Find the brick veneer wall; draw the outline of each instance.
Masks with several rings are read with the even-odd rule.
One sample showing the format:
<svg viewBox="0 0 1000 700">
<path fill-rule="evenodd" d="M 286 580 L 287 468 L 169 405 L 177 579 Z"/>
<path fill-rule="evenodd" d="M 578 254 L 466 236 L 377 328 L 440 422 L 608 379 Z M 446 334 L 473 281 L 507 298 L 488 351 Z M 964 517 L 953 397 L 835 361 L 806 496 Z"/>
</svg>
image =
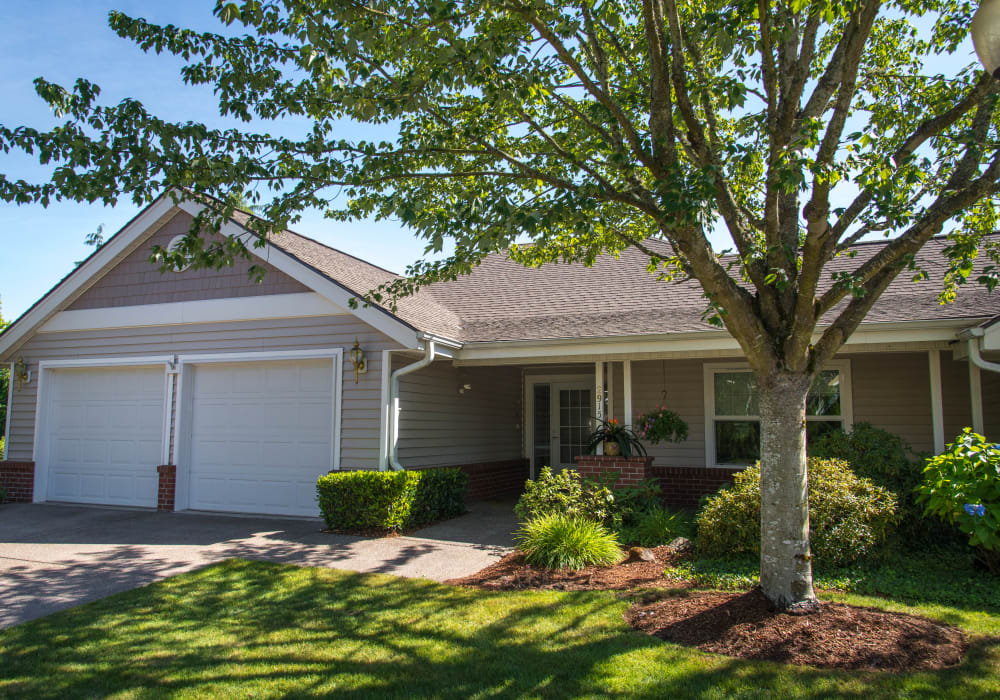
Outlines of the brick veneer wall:
<svg viewBox="0 0 1000 700">
<path fill-rule="evenodd" d="M 714 493 L 723 485 L 731 483 L 735 474 L 743 470 L 738 468 L 667 467 L 657 466 L 648 469 L 648 477 L 657 479 L 660 483 L 663 501 L 667 506 L 687 508 L 695 508 L 703 495 Z"/>
<path fill-rule="evenodd" d="M 617 472 L 618 476 L 614 486 L 620 487 L 637 485 L 641 481 L 646 478 L 653 461 L 654 457 L 628 457 L 616 456 L 588 455 L 576 457 L 576 469 L 582 476 L 590 478 L 600 478 L 611 472 Z"/>
<path fill-rule="evenodd" d="M 6 502 L 31 503 L 33 499 L 34 473 L 35 464 L 31 461 L 0 461 L 0 485 L 7 491 Z"/>
<path fill-rule="evenodd" d="M 161 465 L 157 467 L 158 479 L 157 511 L 174 511 L 175 507 L 176 477 L 176 465 Z"/>
<path fill-rule="evenodd" d="M 511 460 L 458 465 L 469 477 L 466 502 L 517 498 L 523 492 L 525 482 L 529 477 L 529 461 L 525 459 Z"/>
</svg>

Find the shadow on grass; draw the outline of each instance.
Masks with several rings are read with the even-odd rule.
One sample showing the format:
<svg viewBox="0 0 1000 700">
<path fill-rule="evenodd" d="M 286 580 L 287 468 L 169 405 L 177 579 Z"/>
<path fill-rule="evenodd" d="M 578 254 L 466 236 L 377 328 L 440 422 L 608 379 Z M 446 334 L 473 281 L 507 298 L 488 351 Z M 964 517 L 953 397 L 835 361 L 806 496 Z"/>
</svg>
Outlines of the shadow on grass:
<svg viewBox="0 0 1000 700">
<path fill-rule="evenodd" d="M 977 642 L 963 666 L 943 672 L 899 676 L 829 672 L 706 655 L 630 631 L 621 617 L 629 602 L 606 592 L 531 592 L 498 594 L 443 586 L 427 581 L 233 560 L 0 632 L 0 696 L 46 697 L 186 695 L 400 697 L 564 697 L 621 695 L 635 698 L 726 697 L 843 697 L 905 695 L 912 697 L 984 697 L 997 692 L 998 642 Z"/>
</svg>

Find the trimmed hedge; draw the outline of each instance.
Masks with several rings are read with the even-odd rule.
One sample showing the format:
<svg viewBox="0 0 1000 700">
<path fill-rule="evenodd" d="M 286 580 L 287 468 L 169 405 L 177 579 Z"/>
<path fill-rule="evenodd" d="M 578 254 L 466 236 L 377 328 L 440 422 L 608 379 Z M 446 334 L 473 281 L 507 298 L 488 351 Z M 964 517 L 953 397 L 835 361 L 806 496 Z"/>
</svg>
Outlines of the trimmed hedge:
<svg viewBox="0 0 1000 700">
<path fill-rule="evenodd" d="M 468 478 L 466 473 L 455 467 L 411 471 L 346 471 L 332 472 L 318 478 L 317 489 L 320 509 L 327 526 L 332 529 L 361 531 L 370 530 L 401 531 L 442 519 L 454 517 L 465 512 L 464 501 Z"/>
</svg>

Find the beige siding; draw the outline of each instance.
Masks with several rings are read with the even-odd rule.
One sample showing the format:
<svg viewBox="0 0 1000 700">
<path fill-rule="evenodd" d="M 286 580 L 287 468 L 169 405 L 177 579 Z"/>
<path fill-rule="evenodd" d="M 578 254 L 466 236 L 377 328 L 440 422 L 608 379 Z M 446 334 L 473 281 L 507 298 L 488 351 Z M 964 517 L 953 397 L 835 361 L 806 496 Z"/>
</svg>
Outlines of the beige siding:
<svg viewBox="0 0 1000 700">
<path fill-rule="evenodd" d="M 982 370 L 982 386 L 984 417 L 984 428 L 986 436 L 991 440 L 1000 441 L 1000 373 Z"/>
<path fill-rule="evenodd" d="M 78 297 L 68 308 L 74 310 L 263 295 L 308 292 L 308 288 L 265 262 L 266 274 L 259 284 L 248 277 L 250 262 L 239 258 L 233 265 L 219 270 L 203 269 L 161 273 L 157 267 L 149 262 L 150 251 L 154 243 L 166 248 L 171 239 L 188 231 L 193 217 L 184 212 L 179 212 L 146 241 Z"/>
<path fill-rule="evenodd" d="M 900 436 L 917 452 L 933 450 L 933 437 L 930 394 L 929 361 L 927 353 L 897 353 L 851 355 L 852 383 L 855 422 L 867 421 L 878 427 Z M 944 353 L 942 364 L 951 357 Z M 950 415 L 946 406 L 945 416 Z"/>
<path fill-rule="evenodd" d="M 428 367 L 402 377 L 400 381 L 400 407 L 399 458 L 402 465 L 408 468 L 452 465 L 514 459 L 521 457 L 521 415 L 522 371 L 515 367 L 491 367 L 457 368 L 447 361 L 437 361 Z M 413 362 L 411 358 L 395 357 L 394 369 Z M 468 383 L 472 389 L 458 393 Z"/>
<path fill-rule="evenodd" d="M 646 447 L 658 466 L 683 466 L 688 467 L 705 465 L 705 438 L 703 360 L 676 360 L 672 361 L 636 361 L 632 362 L 633 396 L 633 413 L 635 417 L 644 412 L 661 405 L 677 413 L 687 422 L 689 429 L 688 440 L 678 443 Z"/>
<path fill-rule="evenodd" d="M 333 316 L 312 318 L 157 327 L 37 334 L 23 347 L 23 356 L 35 374 L 32 382 L 14 394 L 11 415 L 10 460 L 31 460 L 33 447 L 38 361 L 45 360 L 161 355 L 343 348 L 345 352 L 343 393 L 341 462 L 345 466 L 375 466 L 378 462 L 378 440 L 380 424 L 380 400 L 381 350 L 398 347 L 394 342 L 352 316 Z M 369 372 L 360 376 L 357 385 L 347 354 L 356 337 L 366 352 L 369 363 Z"/>
<path fill-rule="evenodd" d="M 964 427 L 971 427 L 971 401 L 969 385 L 969 364 L 963 360 L 959 361 L 952 358 L 950 353 L 942 352 L 941 358 L 942 370 L 942 398 L 944 413 L 945 442 L 950 443 L 961 432 Z"/>
</svg>

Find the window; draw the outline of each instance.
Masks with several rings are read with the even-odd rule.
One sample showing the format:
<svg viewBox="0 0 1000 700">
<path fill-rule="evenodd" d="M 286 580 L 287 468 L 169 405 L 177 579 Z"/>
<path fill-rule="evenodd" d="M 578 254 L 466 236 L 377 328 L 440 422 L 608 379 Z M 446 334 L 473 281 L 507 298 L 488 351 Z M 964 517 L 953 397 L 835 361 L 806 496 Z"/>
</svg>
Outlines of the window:
<svg viewBox="0 0 1000 700">
<path fill-rule="evenodd" d="M 760 423 L 758 397 L 753 374 L 743 366 L 723 365 L 706 365 L 706 436 L 707 464 L 720 466 L 751 464 L 760 457 Z M 829 431 L 851 425 L 849 362 L 838 360 L 819 373 L 811 389 L 806 401 L 807 440 L 812 440 Z"/>
</svg>

